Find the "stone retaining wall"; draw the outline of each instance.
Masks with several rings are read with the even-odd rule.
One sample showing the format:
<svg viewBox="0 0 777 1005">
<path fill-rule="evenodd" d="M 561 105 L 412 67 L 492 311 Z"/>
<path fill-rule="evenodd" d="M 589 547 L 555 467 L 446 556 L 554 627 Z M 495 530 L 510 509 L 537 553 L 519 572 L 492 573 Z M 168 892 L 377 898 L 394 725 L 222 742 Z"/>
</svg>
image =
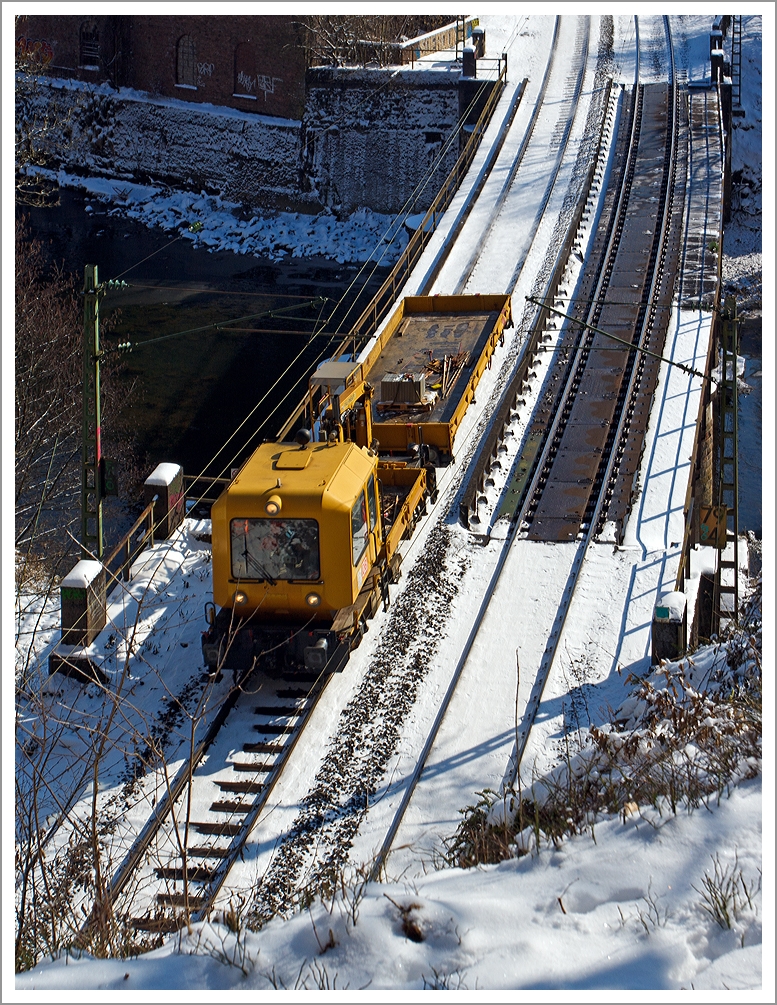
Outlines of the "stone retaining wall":
<svg viewBox="0 0 777 1005">
<path fill-rule="evenodd" d="M 241 204 L 248 212 L 268 208 L 315 212 L 325 206 L 347 214 L 361 206 L 383 213 L 397 213 L 420 185 L 424 186 L 411 212 L 426 210 L 459 155 L 459 139 L 453 135 L 460 113 L 460 77 L 456 71 L 368 70 L 317 68 L 309 70 L 304 120 L 274 118 L 227 108 L 152 97 L 143 92 L 53 81 L 17 89 L 17 119 L 28 122 L 47 113 L 59 126 L 38 137 L 38 145 L 47 166 L 89 176 L 100 176 L 213 194 Z M 442 151 L 441 162 L 433 169 L 434 161 Z"/>
</svg>

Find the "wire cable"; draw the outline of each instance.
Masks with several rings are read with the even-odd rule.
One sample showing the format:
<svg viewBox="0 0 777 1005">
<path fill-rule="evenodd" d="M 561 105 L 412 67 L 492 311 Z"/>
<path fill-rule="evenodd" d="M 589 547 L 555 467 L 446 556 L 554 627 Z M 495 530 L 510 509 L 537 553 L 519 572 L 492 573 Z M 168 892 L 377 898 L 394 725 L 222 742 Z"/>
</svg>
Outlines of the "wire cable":
<svg viewBox="0 0 777 1005">
<path fill-rule="evenodd" d="M 378 242 L 376 249 L 382 244 L 386 245 L 380 257 L 375 261 L 368 277 L 362 287 L 363 288 L 377 269 L 392 246 L 385 240 L 394 228 L 397 234 L 400 226 L 404 224 L 424 190 L 438 170 L 453 143 L 458 137 L 471 111 L 476 105 L 489 81 L 483 80 L 466 109 L 462 113 L 455 126 L 440 149 L 435 159 L 416 185 L 411 194 L 386 228 Z M 362 274 L 373 261 L 374 250 L 369 257 L 362 265 L 329 315 L 326 322 L 330 323 L 335 312 L 348 295 Z M 355 298 L 340 324 L 343 328 L 355 305 Z"/>
</svg>

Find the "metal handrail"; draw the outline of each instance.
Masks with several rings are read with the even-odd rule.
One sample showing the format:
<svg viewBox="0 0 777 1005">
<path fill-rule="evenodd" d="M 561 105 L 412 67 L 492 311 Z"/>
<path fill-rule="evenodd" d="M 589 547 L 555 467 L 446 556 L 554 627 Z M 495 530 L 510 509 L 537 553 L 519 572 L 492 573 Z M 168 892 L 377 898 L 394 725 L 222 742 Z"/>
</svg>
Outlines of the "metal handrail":
<svg viewBox="0 0 777 1005">
<path fill-rule="evenodd" d="M 373 299 L 351 329 L 350 335 L 370 336 L 374 334 L 386 305 L 383 301 L 394 302 L 399 286 L 398 277 L 403 273 L 402 282 L 409 275 L 435 231 L 438 221 L 450 204 L 472 162 L 506 82 L 507 63 L 506 58 L 500 62 L 500 71 L 482 111 L 454 166 L 426 212 L 421 223 L 411 238 L 407 246 Z"/>
<path fill-rule="evenodd" d="M 153 547 L 154 539 L 154 524 L 153 513 L 158 498 L 156 494 L 151 501 L 145 508 L 130 529 L 103 561 L 103 565 L 109 578 L 117 583 L 121 579 L 128 581 L 131 577 L 131 565 L 149 542 Z M 144 523 L 146 527 L 145 532 L 133 551 L 131 544 L 131 538 Z M 107 568 L 123 550 L 124 558 L 117 571 L 113 573 Z"/>
</svg>

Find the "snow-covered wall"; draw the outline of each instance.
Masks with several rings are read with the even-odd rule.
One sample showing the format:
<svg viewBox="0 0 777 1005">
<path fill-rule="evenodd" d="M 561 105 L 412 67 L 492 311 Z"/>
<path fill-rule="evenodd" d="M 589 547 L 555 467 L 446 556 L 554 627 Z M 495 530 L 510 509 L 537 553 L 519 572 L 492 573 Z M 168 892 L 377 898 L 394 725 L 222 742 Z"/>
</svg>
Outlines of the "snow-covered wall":
<svg viewBox="0 0 777 1005">
<path fill-rule="evenodd" d="M 460 113 L 459 74 L 448 71 L 402 71 L 315 67 L 308 71 L 304 128 L 305 169 L 326 205 L 347 212 L 364 205 L 378 212 L 396 213 L 418 189 L 418 199 L 412 211 L 426 210 L 456 162 L 460 146 L 454 132 Z"/>
<path fill-rule="evenodd" d="M 318 209 L 317 200 L 299 184 L 300 121 L 268 117 L 217 106 L 191 103 L 180 100 L 159 98 L 128 89 L 112 90 L 107 84 L 94 88 L 72 82 L 52 81 L 49 86 L 17 91 L 17 120 L 47 114 L 58 126 L 41 135 L 38 142 L 48 164 L 74 173 L 104 176 L 136 182 L 168 184 L 173 187 L 208 192 L 245 205 L 247 209 L 268 208 Z"/>
<path fill-rule="evenodd" d="M 363 206 L 382 213 L 397 213 L 420 186 L 413 212 L 426 210 L 457 159 L 460 144 L 453 134 L 459 115 L 459 74 L 445 71 L 350 70 L 319 68 L 309 71 L 305 116 L 302 121 L 269 117 L 230 108 L 161 97 L 126 88 L 96 87 L 73 81 L 53 80 L 17 87 L 17 123 L 43 123 L 47 116 L 52 127 L 36 129 L 35 145 L 43 164 L 73 173 L 160 184 L 219 195 L 252 211 L 265 208 L 315 212 L 326 206 L 347 213 Z"/>
</svg>

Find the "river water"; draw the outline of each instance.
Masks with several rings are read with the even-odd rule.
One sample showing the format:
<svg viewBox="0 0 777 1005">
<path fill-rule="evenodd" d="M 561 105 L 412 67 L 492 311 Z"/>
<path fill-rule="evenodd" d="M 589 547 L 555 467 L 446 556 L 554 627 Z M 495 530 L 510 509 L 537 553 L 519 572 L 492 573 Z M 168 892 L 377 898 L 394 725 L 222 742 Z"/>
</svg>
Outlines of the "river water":
<svg viewBox="0 0 777 1005">
<path fill-rule="evenodd" d="M 218 474 L 241 462 L 263 438 L 273 438 L 305 391 L 306 377 L 330 341 L 325 335 L 309 339 L 321 309 L 307 306 L 315 297 L 329 297 L 320 317 L 326 317 L 343 297 L 342 305 L 324 330 L 348 330 L 388 271 L 380 268 L 357 294 L 359 267 L 324 259 L 271 262 L 250 256 L 194 248 L 188 239 L 173 241 L 176 235 L 110 215 L 96 202 L 89 213 L 82 195 L 63 189 L 58 207 L 27 210 L 34 235 L 49 243 L 50 254 L 82 278 L 85 264 L 97 264 L 99 281 L 121 277 L 131 286 L 125 291 L 108 293 L 100 302 L 101 320 L 117 322 L 103 337 L 102 347 L 110 352 L 121 342 L 131 341 L 136 347 L 125 357 L 126 419 L 136 433 L 138 450 L 150 468 L 162 460 L 181 463 L 186 473 Z M 245 317 L 225 330 L 189 331 Z M 272 309 L 288 311 L 286 317 L 249 317 Z M 176 335 L 143 347 L 141 343 L 167 335 Z M 222 449 L 240 426 L 240 432 Z"/>
<path fill-rule="evenodd" d="M 343 306 L 326 330 L 332 330 L 350 309 L 343 331 L 349 328 L 387 272 L 379 269 L 358 296 L 348 290 L 359 269 L 324 259 L 276 263 L 225 252 L 209 252 L 181 239 L 170 245 L 174 235 L 107 214 L 98 204 L 87 214 L 82 195 L 63 189 L 59 207 L 28 210 L 35 235 L 50 243 L 51 254 L 82 277 L 85 264 L 97 264 L 101 281 L 121 276 L 132 286 L 125 292 L 108 294 L 101 303 L 101 318 L 117 317 L 116 326 L 103 342 L 110 350 L 121 340 L 136 343 L 273 309 L 298 306 L 286 320 L 256 318 L 230 326 L 232 331 L 202 331 L 178 336 L 137 348 L 125 358 L 127 400 L 125 417 L 136 432 L 138 450 L 150 469 L 162 460 L 181 463 L 186 473 L 218 474 L 240 463 L 263 438 L 273 438 L 304 392 L 307 377 L 329 340 L 320 336 L 305 346 L 319 310 L 301 306 L 319 295 L 330 298 L 325 314 L 343 297 Z M 761 422 L 761 333 L 760 324 L 744 323 L 740 330 L 740 353 L 746 360 L 744 378 L 751 391 L 739 396 L 739 527 L 761 536 L 762 437 Z"/>
</svg>

